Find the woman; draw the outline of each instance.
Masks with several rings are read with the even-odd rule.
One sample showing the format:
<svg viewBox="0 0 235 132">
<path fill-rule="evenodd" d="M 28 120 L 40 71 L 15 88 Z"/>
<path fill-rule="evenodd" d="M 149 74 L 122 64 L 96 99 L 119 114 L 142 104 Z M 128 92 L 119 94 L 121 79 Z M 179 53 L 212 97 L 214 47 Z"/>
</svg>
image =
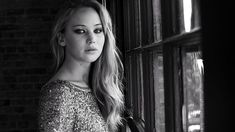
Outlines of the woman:
<svg viewBox="0 0 235 132">
<path fill-rule="evenodd" d="M 112 25 L 110 17 L 106 9 L 95 0 L 81 0 L 71 4 L 61 11 L 54 27 L 53 34 L 51 41 L 52 48 L 56 59 L 57 69 L 55 74 L 46 85 L 45 84 L 41 90 L 39 116 L 39 123 L 40 131 L 51 132 L 83 132 L 87 131 L 92 132 L 101 132 L 116 131 L 119 124 L 121 124 L 121 114 L 124 106 L 121 79 L 122 79 L 123 67 L 117 51 L 117 49 L 112 31 Z"/>
</svg>

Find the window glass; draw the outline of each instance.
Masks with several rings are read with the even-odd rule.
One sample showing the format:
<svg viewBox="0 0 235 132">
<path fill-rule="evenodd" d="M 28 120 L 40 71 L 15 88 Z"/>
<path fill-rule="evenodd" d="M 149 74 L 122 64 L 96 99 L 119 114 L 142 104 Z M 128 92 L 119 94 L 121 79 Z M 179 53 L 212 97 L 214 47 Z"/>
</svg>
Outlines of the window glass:
<svg viewBox="0 0 235 132">
<path fill-rule="evenodd" d="M 128 78 L 129 82 L 126 83 L 128 83 L 127 96 L 127 102 L 126 102 L 128 106 L 132 110 L 134 117 L 144 121 L 144 96 L 143 81 L 142 62 L 142 54 L 133 54 L 129 56 L 127 61 L 129 62 L 128 69 L 128 71 L 126 71 Z"/>
<path fill-rule="evenodd" d="M 142 65 L 143 67 L 142 60 L 142 54 L 139 54 L 138 57 L 138 68 L 137 72 L 139 73 L 138 75 L 140 80 L 139 82 L 139 86 L 140 84 L 138 95 L 140 104 L 139 105 L 139 111 L 141 120 L 144 122 L 145 118 L 144 111 L 144 95 L 143 80 L 143 69 Z"/>
<path fill-rule="evenodd" d="M 184 132 L 203 132 L 203 64 L 200 51 L 196 51 L 189 49 L 185 48 L 184 47 L 182 51 L 183 59 L 183 85 L 184 97 L 182 113 L 183 125 Z"/>
<path fill-rule="evenodd" d="M 154 40 L 155 42 L 160 41 L 162 40 L 162 36 L 161 29 L 162 28 L 161 25 L 161 5 L 160 0 L 152 0 L 153 12 L 153 28 Z"/>
<path fill-rule="evenodd" d="M 128 81 L 127 82 L 127 88 L 125 89 L 126 93 L 125 99 L 126 97 L 126 103 L 125 101 L 127 108 L 132 108 L 133 104 L 132 96 L 133 98 L 132 91 L 132 84 L 131 80 L 133 80 L 132 73 L 132 66 L 133 66 L 131 62 L 132 62 L 132 58 L 131 56 L 127 56 L 126 59 L 126 69 L 125 71 L 127 72 L 125 72 L 127 80 L 130 80 Z"/>
<path fill-rule="evenodd" d="M 192 0 L 192 11 L 191 24 L 191 28 L 192 30 L 200 28 L 201 23 L 200 22 L 201 18 L 200 20 L 200 0 Z"/>
<path fill-rule="evenodd" d="M 154 80 L 154 84 L 155 104 L 155 109 L 154 107 L 155 113 L 155 126 L 156 132 L 165 132 L 165 120 L 164 103 L 164 86 L 163 69 L 163 56 L 161 51 L 159 50 L 157 50 L 153 52 L 153 66 Z"/>
<path fill-rule="evenodd" d="M 144 121 L 144 94 L 143 83 L 142 60 L 142 54 L 140 53 L 136 54 L 131 55 L 133 56 L 133 58 L 132 67 L 135 67 L 134 72 L 132 69 L 132 76 L 136 79 L 132 80 L 133 85 L 132 91 L 135 96 L 132 97 L 134 98 L 133 101 L 135 112 L 134 110 L 134 114 L 133 112 L 134 116 L 140 120 Z"/>
<path fill-rule="evenodd" d="M 183 10 L 184 26 L 184 30 L 185 32 L 189 32 L 194 29 L 196 29 L 200 27 L 199 7 L 199 2 L 201 1 L 197 0 L 183 0 Z"/>
</svg>

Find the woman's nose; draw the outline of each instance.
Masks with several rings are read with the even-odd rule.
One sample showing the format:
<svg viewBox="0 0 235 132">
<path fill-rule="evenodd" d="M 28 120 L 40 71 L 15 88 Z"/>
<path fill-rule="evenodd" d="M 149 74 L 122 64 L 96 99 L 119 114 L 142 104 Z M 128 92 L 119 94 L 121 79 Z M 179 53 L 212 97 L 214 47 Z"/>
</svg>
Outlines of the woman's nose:
<svg viewBox="0 0 235 132">
<path fill-rule="evenodd" d="M 95 34 L 91 32 L 88 34 L 87 42 L 88 44 L 95 43 Z"/>
</svg>

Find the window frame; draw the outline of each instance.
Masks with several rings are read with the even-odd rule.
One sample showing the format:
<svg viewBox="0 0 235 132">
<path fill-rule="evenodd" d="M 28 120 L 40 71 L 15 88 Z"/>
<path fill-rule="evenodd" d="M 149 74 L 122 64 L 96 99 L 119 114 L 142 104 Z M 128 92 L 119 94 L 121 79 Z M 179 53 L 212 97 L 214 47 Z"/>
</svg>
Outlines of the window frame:
<svg viewBox="0 0 235 132">
<path fill-rule="evenodd" d="M 122 17 L 123 25 L 123 50 L 125 66 L 125 85 L 126 89 L 125 92 L 127 96 L 133 96 L 126 98 L 126 107 L 134 110 L 134 119 L 140 118 L 138 113 L 139 109 L 138 98 L 140 88 L 144 87 L 144 97 L 145 127 L 145 131 L 155 131 L 154 94 L 153 72 L 152 65 L 153 62 L 150 53 L 158 48 L 162 48 L 163 52 L 164 78 L 165 124 L 165 132 L 182 132 L 183 128 L 182 123 L 182 99 L 183 95 L 182 90 L 182 69 L 180 46 L 189 46 L 200 45 L 201 41 L 201 29 L 199 28 L 187 33 L 181 32 L 184 30 L 183 21 L 178 19 L 180 17 L 184 17 L 179 13 L 182 13 L 182 1 L 178 0 L 177 1 L 165 0 L 154 0 L 161 6 L 161 13 L 156 15 L 161 17 L 162 23 L 156 23 L 156 19 L 153 15 L 153 5 L 152 0 L 148 0 L 144 1 L 140 0 L 129 0 L 127 1 L 123 0 L 119 5 L 123 11 Z M 140 74 L 143 78 L 132 77 L 132 72 L 128 71 L 127 67 L 131 67 L 128 57 L 132 55 L 137 55 L 142 54 L 140 69 Z M 128 83 L 134 80 L 137 85 L 140 81 L 142 86 L 136 89 L 133 89 L 133 84 Z M 152 27 L 159 27 L 161 24 L 161 29 L 157 30 Z M 136 66 L 134 71 L 139 71 Z M 169 7 L 170 4 L 170 8 L 162 8 L 163 7 Z M 158 34 L 161 30 L 162 34 Z"/>
<path fill-rule="evenodd" d="M 164 43 L 163 49 L 164 53 L 163 55 L 164 61 L 164 79 L 165 101 L 165 123 L 166 132 L 181 132 L 183 131 L 182 118 L 182 107 L 184 94 L 183 91 L 182 67 L 181 60 L 181 54 L 180 47 L 185 46 L 194 46 L 198 45 L 200 48 L 201 38 L 201 33 L 200 29 L 199 29 L 186 34 L 181 35 L 172 37 L 173 38 L 168 38 Z"/>
</svg>

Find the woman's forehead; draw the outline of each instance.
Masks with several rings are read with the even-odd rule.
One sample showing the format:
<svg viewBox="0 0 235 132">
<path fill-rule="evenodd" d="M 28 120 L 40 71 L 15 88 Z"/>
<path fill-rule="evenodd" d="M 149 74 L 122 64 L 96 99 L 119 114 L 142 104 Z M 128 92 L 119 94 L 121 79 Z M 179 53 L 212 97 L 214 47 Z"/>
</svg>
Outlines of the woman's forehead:
<svg viewBox="0 0 235 132">
<path fill-rule="evenodd" d="M 90 7 L 83 7 L 76 9 L 71 16 L 69 20 L 69 24 L 76 25 L 90 25 L 90 26 L 94 25 L 101 24 L 101 21 L 99 15 L 96 10 Z"/>
</svg>

